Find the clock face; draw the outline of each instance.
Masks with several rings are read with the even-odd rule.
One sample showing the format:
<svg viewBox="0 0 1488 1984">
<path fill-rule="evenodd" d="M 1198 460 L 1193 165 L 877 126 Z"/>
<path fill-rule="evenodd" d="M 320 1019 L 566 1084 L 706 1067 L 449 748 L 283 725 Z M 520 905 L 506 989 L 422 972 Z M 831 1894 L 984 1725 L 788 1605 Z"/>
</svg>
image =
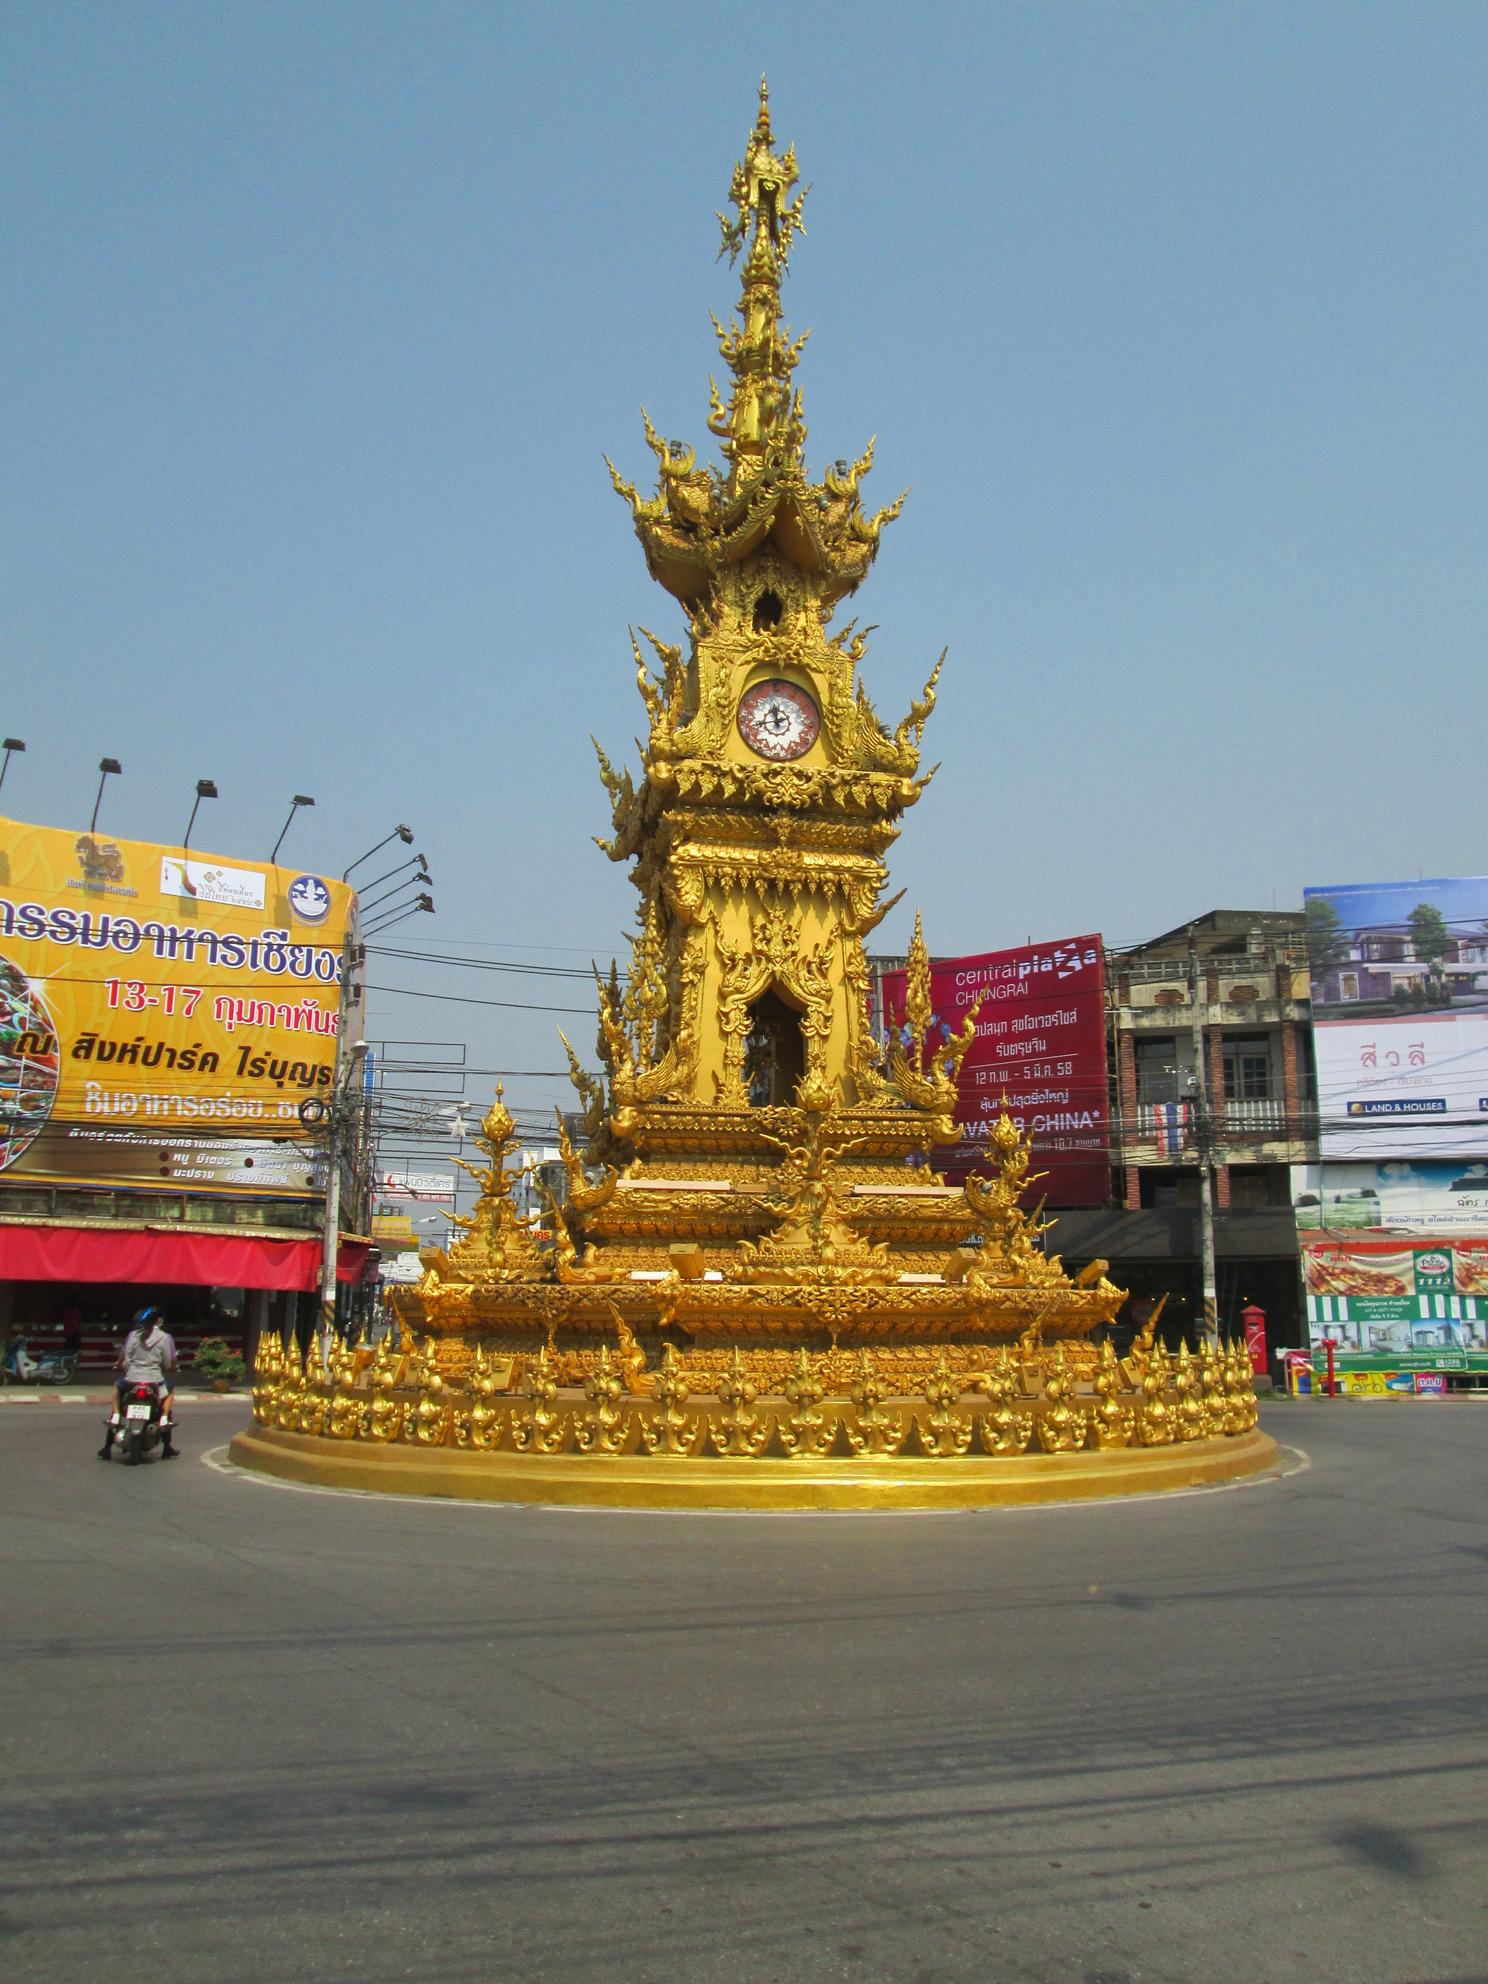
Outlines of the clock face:
<svg viewBox="0 0 1488 1984">
<path fill-rule="evenodd" d="M 798 758 L 809 750 L 820 733 L 821 717 L 816 703 L 806 690 L 787 680 L 775 678 L 755 683 L 739 700 L 737 719 L 739 734 L 752 751 L 769 760 L 786 761 Z"/>
</svg>

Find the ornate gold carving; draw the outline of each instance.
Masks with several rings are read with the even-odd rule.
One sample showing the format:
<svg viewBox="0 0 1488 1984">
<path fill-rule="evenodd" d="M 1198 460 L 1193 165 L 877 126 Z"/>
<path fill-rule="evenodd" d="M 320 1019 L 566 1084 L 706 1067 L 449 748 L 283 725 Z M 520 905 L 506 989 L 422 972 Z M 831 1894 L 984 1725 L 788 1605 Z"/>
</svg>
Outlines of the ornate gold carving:
<svg viewBox="0 0 1488 1984">
<path fill-rule="evenodd" d="M 601 1346 L 598 1362 L 583 1386 L 589 1405 L 578 1424 L 577 1445 L 585 1453 L 615 1453 L 621 1450 L 625 1439 L 625 1417 L 620 1405 L 626 1388 L 620 1374 L 612 1367 L 608 1346 Z"/>
<path fill-rule="evenodd" d="M 1120 1402 L 1123 1375 L 1109 1337 L 1102 1343 L 1093 1382 L 1099 1403 L 1091 1411 L 1091 1424 L 1096 1446 L 1105 1449 L 1123 1448 L 1131 1442 L 1135 1424 L 1133 1410 Z"/>
<path fill-rule="evenodd" d="M 989 1408 L 982 1420 L 983 1444 L 989 1453 L 999 1456 L 1017 1455 L 1026 1451 L 1032 1434 L 1033 1413 L 1015 1407 L 1012 1402 L 1017 1392 L 1017 1376 L 1005 1347 L 989 1371 L 981 1376 L 981 1385 L 989 1399 Z"/>
<path fill-rule="evenodd" d="M 512 1426 L 512 1443 L 520 1452 L 549 1453 L 558 1451 L 563 1444 L 565 1428 L 565 1415 L 555 1404 L 559 1388 L 550 1371 L 547 1347 L 543 1345 L 529 1371 L 522 1390 L 526 1406 Z"/>
<path fill-rule="evenodd" d="M 1175 1438 L 1174 1414 L 1165 1394 L 1169 1376 L 1168 1360 L 1160 1342 L 1145 1364 L 1140 1381 L 1141 1400 L 1136 1419 L 1137 1439 L 1142 1446 L 1166 1445 Z"/>
<path fill-rule="evenodd" d="M 1200 1374 L 1196 1371 L 1186 1343 L 1181 1346 L 1173 1379 L 1173 1387 L 1177 1397 L 1174 1421 L 1176 1436 L 1180 1441 L 1191 1441 L 1204 1437 L 1206 1431 L 1205 1416 L 1200 1389 Z"/>
<path fill-rule="evenodd" d="M 705 1424 L 682 1410 L 689 1397 L 689 1387 L 678 1366 L 674 1346 L 666 1344 L 661 1369 L 654 1375 L 651 1388 L 652 1412 L 641 1424 L 641 1438 L 647 1452 L 653 1454 L 680 1455 L 690 1453 L 698 1443 L 698 1437 Z"/>
<path fill-rule="evenodd" d="M 821 1411 L 825 1389 L 805 1348 L 799 1352 L 796 1369 L 783 1388 L 790 1408 L 789 1413 L 777 1429 L 777 1436 L 787 1454 L 793 1457 L 822 1455 L 830 1448 L 836 1421 Z"/>
<path fill-rule="evenodd" d="M 710 1421 L 710 1437 L 716 1451 L 721 1454 L 750 1458 L 759 1456 L 770 1440 L 771 1422 L 754 1411 L 758 1390 L 748 1377 L 742 1352 L 737 1345 L 732 1350 L 728 1368 L 716 1385 L 721 1411 Z"/>
<path fill-rule="evenodd" d="M 899 1454 L 909 1439 L 929 1459 L 963 1457 L 974 1445 L 992 1458 L 1021 1455 L 1033 1439 L 1046 1453 L 1075 1453 L 1087 1441 L 1097 1448 L 1165 1444 L 1185 1435 L 1184 1358 L 1175 1370 L 1160 1347 L 1147 1359 L 1137 1389 L 1106 1343 L 1092 1363 L 1093 1406 L 1076 1404 L 1075 1344 L 1026 1360 L 1020 1373 L 1004 1346 L 988 1361 L 977 1346 L 943 1348 L 931 1359 L 908 1364 L 897 1354 L 731 1351 L 721 1363 L 684 1359 L 668 1341 L 658 1368 L 629 1389 L 603 1343 L 587 1367 L 543 1345 L 530 1360 L 518 1394 L 503 1392 L 503 1372 L 477 1344 L 459 1389 L 447 1383 L 428 1344 L 397 1352 L 385 1343 L 375 1360 L 336 1354 L 329 1370 L 268 1343 L 261 1349 L 254 1410 L 261 1423 L 346 1441 L 405 1442 L 421 1446 L 592 1456 L 596 1460 L 637 1451 L 680 1459 L 710 1451 L 734 1458 L 764 1458 L 773 1453 L 850 1465 L 854 1459 Z M 1211 1367 L 1235 1422 L 1207 1437 L 1248 1430 L 1256 1415 L 1244 1348 L 1231 1344 L 1187 1364 L 1196 1386 Z"/>
<path fill-rule="evenodd" d="M 1039 1443 L 1049 1452 L 1068 1452 L 1077 1450 L 1084 1444 L 1088 1425 L 1086 1413 L 1070 1403 L 1074 1385 L 1061 1344 L 1056 1351 L 1056 1358 L 1045 1379 L 1045 1396 L 1048 1402 L 1036 1421 Z"/>
<path fill-rule="evenodd" d="M 882 1455 L 896 1453 L 903 1442 L 905 1427 L 900 1416 L 883 1410 L 885 1386 L 869 1353 L 860 1352 L 857 1375 L 850 1392 L 852 1415 L 844 1415 L 844 1427 L 851 1450 L 855 1455 Z"/>
</svg>

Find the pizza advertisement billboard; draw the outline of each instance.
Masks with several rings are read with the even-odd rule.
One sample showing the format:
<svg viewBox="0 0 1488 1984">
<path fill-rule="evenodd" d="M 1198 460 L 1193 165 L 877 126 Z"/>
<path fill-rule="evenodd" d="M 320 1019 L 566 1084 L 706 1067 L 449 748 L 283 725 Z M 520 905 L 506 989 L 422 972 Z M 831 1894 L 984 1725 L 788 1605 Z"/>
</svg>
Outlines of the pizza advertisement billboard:
<svg viewBox="0 0 1488 1984">
<path fill-rule="evenodd" d="M 1314 1344 L 1331 1341 L 1342 1350 L 1401 1355 L 1424 1350 L 1488 1350 L 1488 1240 L 1410 1244 L 1399 1239 L 1322 1235 L 1302 1241 L 1302 1263 L 1309 1331 Z"/>
<path fill-rule="evenodd" d="M 324 1189 L 320 1153 L 336 1061 L 343 945 L 354 924 L 356 896 L 347 885 L 285 868 L 0 820 L 0 1187 L 41 1182 L 312 1197 Z"/>
<path fill-rule="evenodd" d="M 931 1162 L 953 1182 L 981 1167 L 990 1130 L 1005 1101 L 1015 1123 L 1032 1136 L 1033 1170 L 1047 1174 L 1033 1189 L 1055 1207 L 1103 1205 L 1109 1196 L 1109 1105 L 1105 1034 L 1103 944 L 1098 934 L 939 961 L 931 965 L 932 1043 L 962 1029 L 970 1009 L 980 999 L 975 1036 L 960 1070 L 956 1112 L 959 1142 L 934 1153 Z M 883 1021 L 893 1034 L 904 1034 L 906 973 L 902 969 L 882 975 Z"/>
<path fill-rule="evenodd" d="M 1488 1156 L 1488 876 L 1306 889 L 1305 896 L 1322 1158 L 1326 1160 Z"/>
</svg>

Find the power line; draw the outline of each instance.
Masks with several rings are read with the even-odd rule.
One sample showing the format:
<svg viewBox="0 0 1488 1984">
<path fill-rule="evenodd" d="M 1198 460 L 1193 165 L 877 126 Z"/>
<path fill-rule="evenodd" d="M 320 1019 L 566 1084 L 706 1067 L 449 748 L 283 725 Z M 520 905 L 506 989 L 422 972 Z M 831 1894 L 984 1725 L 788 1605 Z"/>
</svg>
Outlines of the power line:
<svg viewBox="0 0 1488 1984">
<path fill-rule="evenodd" d="M 526 964 L 504 959 L 484 959 L 449 957 L 430 950 L 408 949 L 370 944 L 366 947 L 369 955 L 436 965 L 448 968 L 579 980 L 593 983 L 594 973 L 589 969 L 556 965 Z"/>
<path fill-rule="evenodd" d="M 592 1019 L 596 1016 L 593 1008 L 572 1008 L 527 1002 L 514 1002 L 475 997 L 470 995 L 455 995 L 432 992 L 412 988 L 375 985 L 368 981 L 366 991 L 387 995 L 405 996 L 447 1003 L 456 1003 L 508 1010 L 524 1010 L 568 1014 Z"/>
</svg>

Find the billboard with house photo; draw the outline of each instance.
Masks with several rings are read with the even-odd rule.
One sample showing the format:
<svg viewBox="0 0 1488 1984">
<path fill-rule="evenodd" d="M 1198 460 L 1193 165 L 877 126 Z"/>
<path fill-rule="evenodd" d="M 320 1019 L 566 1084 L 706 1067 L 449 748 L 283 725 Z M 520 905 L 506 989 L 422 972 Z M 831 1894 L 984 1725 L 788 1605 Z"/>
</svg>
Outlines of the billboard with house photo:
<svg viewBox="0 0 1488 1984">
<path fill-rule="evenodd" d="M 1322 1158 L 1381 1160 L 1398 1156 L 1488 1156 L 1488 876 L 1309 888 L 1305 894 Z"/>
</svg>

